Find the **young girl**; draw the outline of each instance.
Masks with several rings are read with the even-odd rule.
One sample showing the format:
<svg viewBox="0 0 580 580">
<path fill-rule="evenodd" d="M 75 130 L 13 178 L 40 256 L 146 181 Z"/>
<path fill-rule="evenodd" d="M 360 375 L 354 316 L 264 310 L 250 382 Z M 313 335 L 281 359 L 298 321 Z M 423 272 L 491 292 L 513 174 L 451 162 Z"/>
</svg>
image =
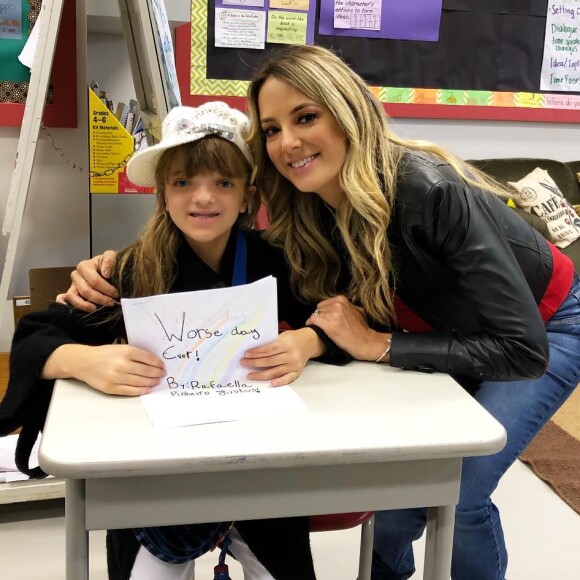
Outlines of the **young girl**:
<svg viewBox="0 0 580 580">
<path fill-rule="evenodd" d="M 157 187 L 157 206 L 140 239 L 119 254 L 113 278 L 123 297 L 135 297 L 212 288 L 248 283 L 272 274 L 278 278 L 280 317 L 297 330 L 282 333 L 276 342 L 263 347 L 269 354 L 270 365 L 259 376 L 278 385 L 296 379 L 308 359 L 322 354 L 325 348 L 315 329 L 301 328 L 313 307 L 296 300 L 287 286 L 283 255 L 263 241 L 257 232 L 249 231 L 260 203 L 252 179 L 253 160 L 243 138 L 248 124 L 243 114 L 218 101 L 195 108 L 177 107 L 164 120 L 162 142 L 135 155 L 128 165 L 128 176 L 136 184 Z M 6 434 L 22 426 L 16 459 L 21 470 L 37 477 L 42 471 L 27 468 L 30 448 L 44 422 L 55 378 L 76 378 L 107 394 L 135 396 L 149 392 L 164 375 L 163 362 L 156 355 L 125 344 L 112 344 L 126 337 L 120 308 L 103 308 L 90 315 L 56 303 L 48 311 L 31 314 L 23 319 L 15 332 L 10 361 L 11 372 L 7 395 L 0 408 L 0 434 Z M 222 528 L 193 525 L 108 532 L 107 548 L 110 578 L 124 580 L 189 580 L 193 577 L 194 557 L 218 541 Z M 231 552 L 242 561 L 246 579 L 313 579 L 314 573 L 309 544 L 307 517 L 265 521 L 237 522 L 231 533 Z"/>
</svg>

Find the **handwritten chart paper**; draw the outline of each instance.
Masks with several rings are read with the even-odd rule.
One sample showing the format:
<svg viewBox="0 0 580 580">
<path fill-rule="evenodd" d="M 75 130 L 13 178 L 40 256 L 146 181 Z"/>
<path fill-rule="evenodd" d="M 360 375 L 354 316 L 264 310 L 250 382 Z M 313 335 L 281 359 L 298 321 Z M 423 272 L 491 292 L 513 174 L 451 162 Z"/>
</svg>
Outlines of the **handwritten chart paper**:
<svg viewBox="0 0 580 580">
<path fill-rule="evenodd" d="M 282 44 L 313 44 L 316 21 L 316 15 L 318 4 L 316 0 L 215 0 L 214 25 L 214 34 L 213 45 L 217 47 L 264 49 L 266 42 Z M 280 14 L 300 14 L 300 18 L 290 18 L 287 22 L 283 21 L 281 16 L 270 17 L 271 13 Z M 257 14 L 261 15 L 255 23 L 256 30 L 251 32 L 252 26 L 246 21 Z M 195 16 L 194 2 L 192 3 L 192 22 Z M 197 45 L 192 32 L 192 47 Z M 250 12 L 252 17 L 238 14 Z M 243 30 L 240 29 L 240 20 L 244 21 Z M 304 26 L 306 30 L 304 41 L 302 31 Z M 219 18 L 225 18 L 223 22 L 219 22 Z M 267 30 L 271 24 L 273 30 Z"/>
<path fill-rule="evenodd" d="M 307 22 L 307 14 L 294 12 L 270 11 L 268 15 L 268 25 L 267 42 L 271 43 L 294 44 L 306 44 Z"/>
<path fill-rule="evenodd" d="M 334 28 L 356 29 L 379 30 L 381 22 L 381 0 L 334 0 Z"/>
<path fill-rule="evenodd" d="M 266 16 L 265 12 L 256 10 L 243 10 L 216 8 L 215 29 L 215 47 L 257 49 L 264 49 L 265 45 L 266 21 Z"/>
<path fill-rule="evenodd" d="M 442 8 L 442 0 L 342 0 L 320 0 L 320 11 L 319 34 L 335 36 L 348 36 L 372 38 L 386 38 L 406 40 L 438 41 Z M 362 7 L 366 10 L 380 6 L 378 13 L 380 24 L 376 29 L 360 26 L 350 27 L 337 26 L 336 16 L 341 13 L 337 12 L 338 8 L 350 10 Z"/>
<path fill-rule="evenodd" d="M 547 15 L 540 89 L 545 90 L 572 91 L 580 92 L 580 0 L 562 0 L 558 2 L 549 2 Z"/>
<path fill-rule="evenodd" d="M 172 427 L 284 414 L 304 408 L 301 400 L 289 387 L 269 388 L 268 383 L 254 382 L 245 379 L 248 371 L 240 366 L 239 362 L 246 350 L 274 341 L 277 337 L 277 303 L 275 278 L 269 277 L 251 284 L 229 288 L 121 300 L 129 343 L 154 353 L 165 362 L 166 374 L 161 383 L 148 394 L 141 397 L 150 420 L 157 427 Z"/>
</svg>

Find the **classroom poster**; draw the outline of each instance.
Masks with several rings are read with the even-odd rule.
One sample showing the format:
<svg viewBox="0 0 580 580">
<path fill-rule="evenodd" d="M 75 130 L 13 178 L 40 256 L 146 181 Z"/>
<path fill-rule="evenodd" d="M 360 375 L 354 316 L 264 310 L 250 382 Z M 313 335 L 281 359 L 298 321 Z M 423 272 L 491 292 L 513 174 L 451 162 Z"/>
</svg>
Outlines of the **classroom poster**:
<svg viewBox="0 0 580 580">
<path fill-rule="evenodd" d="M 381 22 L 382 3 L 381 0 L 334 0 L 334 29 L 341 29 L 380 30 Z"/>
<path fill-rule="evenodd" d="M 241 10 L 221 8 L 216 8 L 215 33 L 215 46 L 220 47 L 258 49 L 263 49 L 265 45 L 266 23 L 266 16 L 264 12 L 253 10 Z"/>
<path fill-rule="evenodd" d="M 0 4 L 0 39 L 22 40 L 22 11 L 22 2 L 15 1 L 8 3 L 8 2 Z"/>
<path fill-rule="evenodd" d="M 152 193 L 154 188 L 146 188 L 135 185 L 128 178 L 126 174 L 126 164 L 133 154 L 134 150 L 134 138 L 90 87 L 89 88 L 89 105 L 88 110 L 89 136 L 90 192 L 94 194 L 139 193 Z"/>
<path fill-rule="evenodd" d="M 548 2 L 545 36 L 540 89 L 545 90 L 567 91 L 576 92 L 580 91 L 580 0 L 560 0 L 556 2 Z"/>
<path fill-rule="evenodd" d="M 266 43 L 285 44 L 310 44 L 314 43 L 316 0 L 215 0 L 215 46 L 219 47 L 263 50 Z M 199 7 L 192 1 L 192 23 L 195 23 L 195 12 Z"/>
<path fill-rule="evenodd" d="M 0 3 L 0 102 L 25 103 L 28 84 L 30 80 L 30 69 L 20 62 L 18 58 L 25 46 L 32 26 L 36 19 L 37 12 L 33 11 L 26 0 L 13 0 L 12 2 Z"/>
<path fill-rule="evenodd" d="M 346 36 L 408 40 L 437 41 L 439 37 L 439 30 L 442 11 L 442 0 L 320 0 L 320 15 L 319 34 L 334 36 Z"/>
</svg>

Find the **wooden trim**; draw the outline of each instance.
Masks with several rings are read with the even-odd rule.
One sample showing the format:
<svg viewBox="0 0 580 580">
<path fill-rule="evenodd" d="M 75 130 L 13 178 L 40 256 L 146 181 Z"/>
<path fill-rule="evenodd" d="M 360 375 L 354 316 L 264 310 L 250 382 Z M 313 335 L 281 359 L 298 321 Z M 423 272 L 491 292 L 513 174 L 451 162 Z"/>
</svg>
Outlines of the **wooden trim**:
<svg viewBox="0 0 580 580">
<path fill-rule="evenodd" d="M 0 355 L 0 401 L 3 398 L 6 391 L 8 381 L 9 371 L 9 353 L 3 351 Z"/>
</svg>

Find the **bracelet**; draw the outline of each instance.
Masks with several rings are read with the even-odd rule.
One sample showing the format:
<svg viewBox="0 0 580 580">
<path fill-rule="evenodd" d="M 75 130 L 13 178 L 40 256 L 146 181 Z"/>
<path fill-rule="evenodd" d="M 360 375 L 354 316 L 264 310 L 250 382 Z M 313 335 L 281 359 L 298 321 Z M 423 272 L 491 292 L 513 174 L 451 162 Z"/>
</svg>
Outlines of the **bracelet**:
<svg viewBox="0 0 580 580">
<path fill-rule="evenodd" d="M 392 339 L 388 337 L 387 342 L 387 346 L 383 353 L 375 360 L 375 363 L 378 363 L 390 352 L 391 348 Z"/>
</svg>

